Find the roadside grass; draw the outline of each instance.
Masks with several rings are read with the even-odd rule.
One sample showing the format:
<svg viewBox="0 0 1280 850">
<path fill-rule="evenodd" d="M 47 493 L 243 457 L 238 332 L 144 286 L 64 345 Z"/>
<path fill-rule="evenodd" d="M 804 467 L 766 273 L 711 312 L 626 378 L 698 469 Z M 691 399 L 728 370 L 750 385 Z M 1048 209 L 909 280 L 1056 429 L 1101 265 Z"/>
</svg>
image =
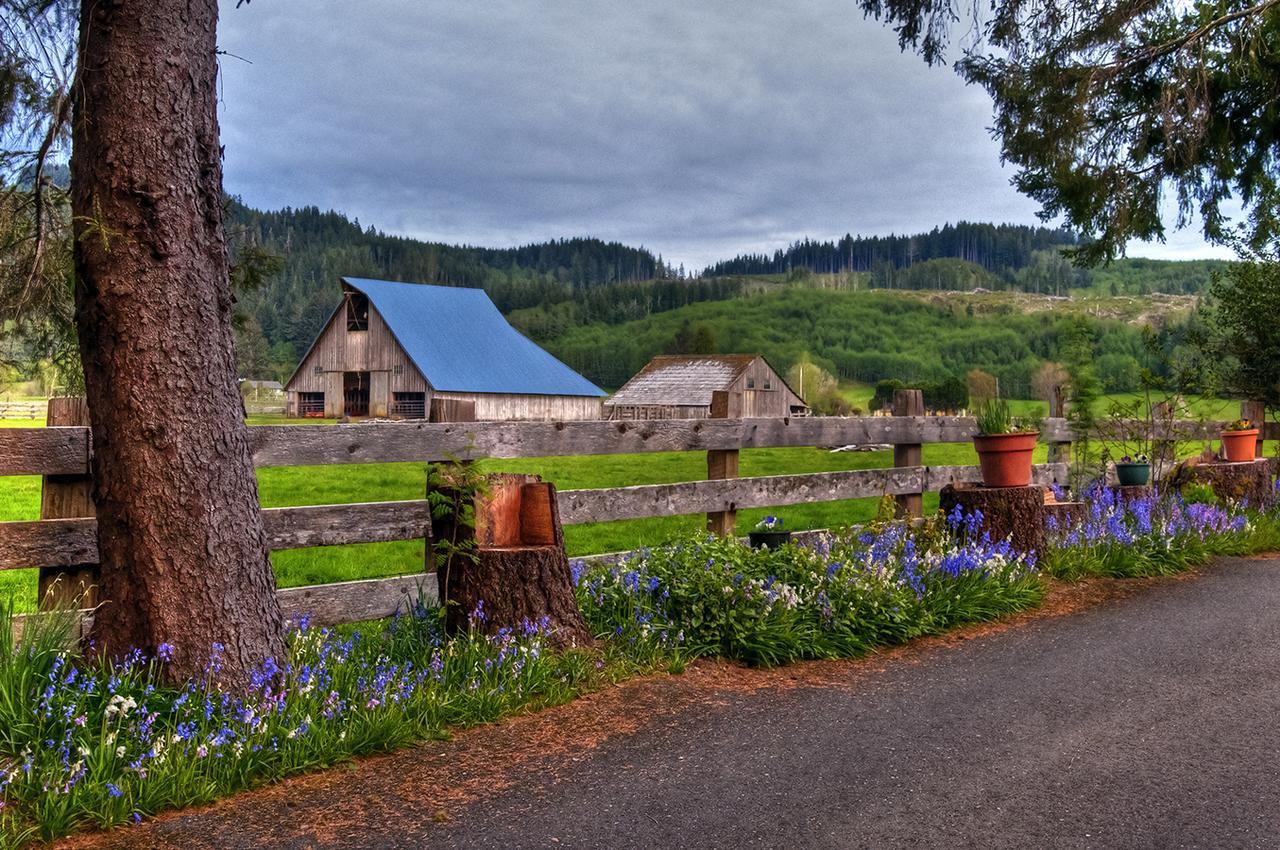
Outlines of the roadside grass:
<svg viewBox="0 0 1280 850">
<path fill-rule="evenodd" d="M 154 659 L 135 654 L 115 663 L 62 651 L 67 625 L 51 622 L 16 646 L 0 635 L 0 788 L 5 804 L 0 810 L 0 846 L 14 847 L 88 828 L 109 829 L 165 810 L 207 803 L 234 792 L 350 760 L 355 756 L 394 750 L 419 741 L 448 737 L 448 730 L 492 722 L 511 714 L 556 705 L 653 667 L 637 663 L 616 645 L 554 652 L 540 626 L 490 637 L 475 632 L 445 639 L 438 609 L 418 607 L 395 619 L 330 630 L 304 627 L 289 636 L 289 657 L 265 664 L 247 688 L 224 692 L 203 678 L 174 686 L 161 680 L 165 646 Z M 10 635 L 10 613 L 0 611 L 0 630 Z M 216 653 L 207 670 L 217 670 Z"/>
<path fill-rule="evenodd" d="M 948 630 L 960 624 L 991 619 L 1039 604 L 1046 589 L 1031 560 L 1012 552 L 1007 543 L 971 537 L 956 539 L 936 516 L 923 527 L 913 531 L 898 522 L 829 536 L 817 547 L 788 545 L 776 550 L 748 548 L 734 540 L 700 537 L 634 554 L 617 563 L 578 564 L 580 605 L 596 632 L 623 641 L 647 658 L 665 651 L 694 656 L 724 657 L 754 665 L 772 666 L 801 660 L 855 657 L 873 649 Z"/>
</svg>

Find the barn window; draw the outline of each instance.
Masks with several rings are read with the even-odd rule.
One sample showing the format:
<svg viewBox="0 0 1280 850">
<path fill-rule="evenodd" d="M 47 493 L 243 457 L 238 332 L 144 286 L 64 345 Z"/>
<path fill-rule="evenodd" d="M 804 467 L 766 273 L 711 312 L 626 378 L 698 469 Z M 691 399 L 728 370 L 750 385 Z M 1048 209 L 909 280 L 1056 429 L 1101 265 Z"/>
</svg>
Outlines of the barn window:
<svg viewBox="0 0 1280 850">
<path fill-rule="evenodd" d="M 316 365 L 313 369 L 313 375 L 324 375 L 324 368 L 320 365 Z"/>
<path fill-rule="evenodd" d="M 746 385 L 748 389 L 755 389 L 755 378 L 752 376 L 748 376 Z"/>
<path fill-rule="evenodd" d="M 393 392 L 392 416 L 400 416 L 411 419 L 426 419 L 425 392 Z"/>
<path fill-rule="evenodd" d="M 403 374 L 403 364 L 395 364 L 392 368 L 392 374 L 397 375 Z"/>
<path fill-rule="evenodd" d="M 771 377 L 766 376 L 764 380 L 763 388 L 766 390 L 772 389 Z"/>
<path fill-rule="evenodd" d="M 347 331 L 366 331 L 368 327 L 368 314 L 369 308 L 367 296 L 360 293 L 350 293 L 347 298 Z"/>
<path fill-rule="evenodd" d="M 325 403 L 324 400 L 325 394 L 322 392 L 300 392 L 298 395 L 298 415 L 302 417 L 323 416 Z"/>
</svg>

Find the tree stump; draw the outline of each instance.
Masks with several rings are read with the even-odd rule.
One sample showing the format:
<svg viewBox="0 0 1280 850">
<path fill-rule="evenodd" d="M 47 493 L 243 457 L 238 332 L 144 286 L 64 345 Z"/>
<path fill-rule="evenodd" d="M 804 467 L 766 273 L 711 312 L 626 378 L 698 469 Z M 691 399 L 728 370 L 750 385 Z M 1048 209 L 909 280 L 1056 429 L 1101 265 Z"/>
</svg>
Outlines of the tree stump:
<svg viewBox="0 0 1280 850">
<path fill-rule="evenodd" d="M 1184 467 L 1184 479 L 1189 482 L 1208 485 L 1220 500 L 1234 504 L 1244 503 L 1253 508 L 1264 509 L 1276 502 L 1275 473 L 1272 459 L 1263 459 L 1237 463 L 1223 462 L 1201 463 Z"/>
<path fill-rule="evenodd" d="M 1014 549 L 1024 553 L 1043 551 L 1045 544 L 1045 487 L 1035 485 L 1023 487 L 996 488 L 967 484 L 949 484 L 940 492 L 940 508 L 948 515 L 957 505 L 966 516 L 980 510 L 982 517 L 981 530 L 988 533 L 994 542 L 1008 538 Z"/>
<path fill-rule="evenodd" d="M 1044 524 L 1047 531 L 1055 531 L 1059 532 L 1069 530 L 1083 518 L 1085 510 L 1085 503 L 1080 501 L 1066 502 L 1055 502 L 1047 502 L 1043 505 L 1044 517 Z"/>
<path fill-rule="evenodd" d="M 458 523 L 456 515 L 435 519 L 429 544 L 435 553 L 439 596 L 446 609 L 446 630 L 452 634 L 473 627 L 492 634 L 504 627 L 515 629 L 546 618 L 553 644 L 560 647 L 588 645 L 595 642 L 578 606 L 564 544 L 554 485 L 532 475 L 497 474 L 485 477 L 486 493 L 460 497 L 474 504 L 474 528 Z M 443 554 L 435 544 L 447 540 Z"/>
<path fill-rule="evenodd" d="M 1115 494 L 1119 502 L 1127 502 L 1139 500 L 1147 498 L 1151 496 L 1153 492 L 1153 488 L 1149 485 L 1115 485 L 1110 488 Z"/>
</svg>

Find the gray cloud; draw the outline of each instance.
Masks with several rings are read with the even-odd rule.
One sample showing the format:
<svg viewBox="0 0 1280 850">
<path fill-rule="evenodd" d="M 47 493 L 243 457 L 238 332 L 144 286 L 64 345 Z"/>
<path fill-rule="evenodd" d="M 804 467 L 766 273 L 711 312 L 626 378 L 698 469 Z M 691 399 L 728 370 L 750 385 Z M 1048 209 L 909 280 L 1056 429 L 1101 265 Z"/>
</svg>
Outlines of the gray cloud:
<svg viewBox="0 0 1280 850">
<path fill-rule="evenodd" d="M 743 251 L 773 250 L 797 238 L 912 231 L 959 219 L 1034 222 L 1035 204 L 1014 192 L 986 130 L 991 106 L 983 91 L 965 87 L 951 72 L 899 54 L 892 32 L 861 18 L 851 0 L 800 0 L 793 2 L 643 0 L 639 3 L 503 0 L 482 3 L 394 0 L 259 1 L 239 9 L 223 0 L 220 45 L 253 64 L 224 56 L 222 118 L 229 189 L 259 207 L 312 204 L 340 209 L 384 230 L 452 242 L 507 245 L 562 236 L 592 235 L 646 246 L 692 268 Z"/>
</svg>

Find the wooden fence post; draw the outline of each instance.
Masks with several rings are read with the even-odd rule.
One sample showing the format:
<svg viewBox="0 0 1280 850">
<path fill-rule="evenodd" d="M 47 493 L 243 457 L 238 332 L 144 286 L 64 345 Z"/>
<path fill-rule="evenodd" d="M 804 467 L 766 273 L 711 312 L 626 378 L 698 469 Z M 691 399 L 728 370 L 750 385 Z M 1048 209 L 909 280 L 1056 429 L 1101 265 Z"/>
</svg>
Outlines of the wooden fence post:
<svg viewBox="0 0 1280 850">
<path fill-rule="evenodd" d="M 1255 457 L 1260 458 L 1264 457 L 1265 419 L 1266 410 L 1265 403 L 1258 401 L 1242 401 L 1240 405 L 1240 418 L 1250 420 L 1260 431 L 1257 441 Z"/>
<path fill-rule="evenodd" d="M 899 389 L 894 392 L 892 412 L 894 416 L 925 416 L 922 389 Z M 893 457 L 895 467 L 914 467 L 923 465 L 922 445 L 918 443 L 894 444 Z M 923 516 L 923 493 L 913 493 L 895 496 L 899 515 L 913 518 Z"/>
<path fill-rule="evenodd" d="M 1151 477 L 1153 481 L 1161 480 L 1166 470 L 1170 469 L 1177 462 L 1177 440 L 1168 439 L 1175 417 L 1174 406 L 1167 400 L 1151 404 L 1150 419 L 1157 434 L 1162 434 L 1163 438 L 1152 437 Z"/>
<path fill-rule="evenodd" d="M 1048 462 L 1070 464 L 1072 457 L 1072 442 L 1048 442 Z M 1053 387 L 1049 403 L 1049 418 L 1066 418 L 1066 405 L 1064 389 L 1060 384 Z"/>
<path fill-rule="evenodd" d="M 739 478 L 739 450 L 733 450 L 711 450 L 707 452 L 708 480 Z M 724 391 L 713 391 L 709 418 L 722 419 L 731 419 L 742 418 L 742 394 L 737 392 Z M 736 532 L 736 510 L 707 513 L 707 528 L 710 533 L 720 536 L 733 536 Z"/>
<path fill-rule="evenodd" d="M 82 608 L 92 607 L 96 604 L 98 569 L 96 563 L 72 566 L 40 568 L 38 583 L 38 606 L 42 611 L 72 604 Z M 92 496 L 92 477 L 88 474 L 43 475 L 42 482 L 40 519 L 67 519 L 93 517 L 95 512 Z M 46 426 L 89 426 L 90 422 L 86 400 L 78 397 L 49 398 Z"/>
</svg>

